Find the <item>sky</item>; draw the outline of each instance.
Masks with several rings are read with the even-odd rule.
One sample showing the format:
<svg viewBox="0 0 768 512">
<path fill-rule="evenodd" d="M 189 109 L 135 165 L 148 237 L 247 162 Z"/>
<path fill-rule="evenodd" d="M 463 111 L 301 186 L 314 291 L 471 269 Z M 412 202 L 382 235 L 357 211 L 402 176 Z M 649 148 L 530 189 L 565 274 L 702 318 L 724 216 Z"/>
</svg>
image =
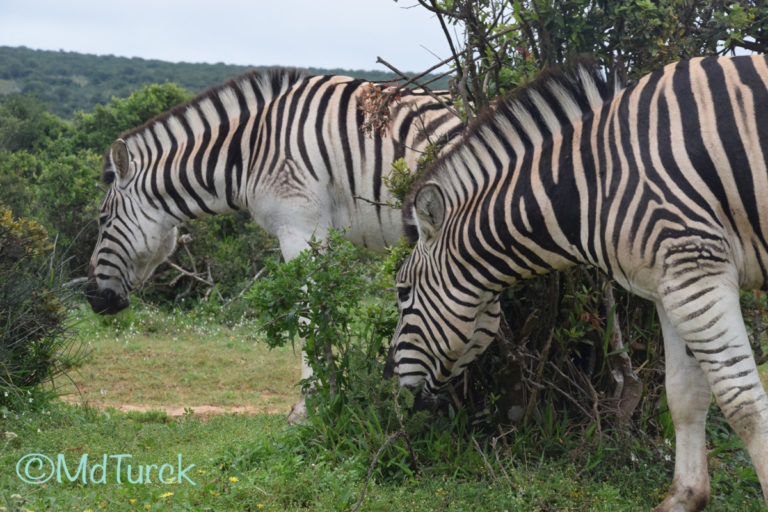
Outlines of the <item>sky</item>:
<svg viewBox="0 0 768 512">
<path fill-rule="evenodd" d="M 0 46 L 25 46 L 32 49 L 61 50 L 100 55 L 110 55 L 180 62 L 224 63 L 259 66 L 282 66 L 373 70 L 386 68 L 375 62 L 379 56 L 403 71 L 422 71 L 449 56 L 448 45 L 436 18 L 414 0 L 201 0 L 0 0 Z"/>
</svg>

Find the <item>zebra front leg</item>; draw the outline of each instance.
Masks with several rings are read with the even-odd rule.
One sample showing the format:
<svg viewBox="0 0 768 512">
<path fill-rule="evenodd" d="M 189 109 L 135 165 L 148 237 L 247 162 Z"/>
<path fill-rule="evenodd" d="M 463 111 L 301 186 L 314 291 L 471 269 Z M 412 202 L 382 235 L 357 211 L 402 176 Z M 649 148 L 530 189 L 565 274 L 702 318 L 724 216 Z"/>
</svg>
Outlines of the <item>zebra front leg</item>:
<svg viewBox="0 0 768 512">
<path fill-rule="evenodd" d="M 709 260 L 698 265 L 700 275 L 689 272 L 680 280 L 662 287 L 662 306 L 668 322 L 673 328 L 667 327 L 667 331 L 673 331 L 683 339 L 688 349 L 698 362 L 723 413 L 730 425 L 746 445 L 762 486 L 764 497 L 768 498 L 768 399 L 759 377 L 741 312 L 735 270 L 723 263 L 721 268 L 714 268 Z M 667 362 L 667 371 L 675 371 Z"/>
<path fill-rule="evenodd" d="M 328 222 L 315 225 L 305 222 L 306 226 L 312 226 L 311 229 L 306 227 L 302 228 L 292 225 L 283 225 L 275 230 L 284 260 L 287 261 L 297 256 L 304 250 L 310 247 L 308 242 L 320 234 L 326 235 L 330 226 Z M 303 391 L 297 402 L 292 406 L 287 419 L 289 424 L 302 423 L 307 419 L 306 396 L 313 392 L 314 388 L 310 386 L 305 393 Z M 308 355 L 306 351 L 306 341 L 303 337 L 300 341 L 301 351 L 301 378 L 303 382 L 313 376 L 313 370 L 308 360 Z M 300 225 L 301 216 L 296 215 L 297 224 Z M 305 323 L 309 320 L 302 317 L 298 320 Z M 306 291 L 308 286 L 304 285 L 302 290 Z M 329 226 L 323 228 L 319 226 Z"/>
<path fill-rule="evenodd" d="M 291 424 L 302 423 L 306 420 L 308 415 L 306 405 L 306 395 L 312 392 L 313 388 L 309 387 L 306 394 L 302 393 L 302 395 L 296 403 L 292 406 L 286 421 Z M 313 376 L 313 370 L 308 360 L 308 355 L 305 348 L 306 342 L 302 337 L 300 345 L 301 345 L 301 380 L 305 381 Z M 305 321 L 307 320 L 301 317 L 300 321 Z"/>
<path fill-rule="evenodd" d="M 691 356 L 687 354 L 685 342 L 678 334 L 670 322 L 662 306 L 657 303 L 657 309 L 662 329 L 665 355 L 665 385 L 667 400 L 675 429 L 675 465 L 673 482 L 666 498 L 655 510 L 659 512 L 701 510 L 706 506 L 710 495 L 709 475 L 707 469 L 705 434 L 705 422 L 712 395 L 707 379 L 698 362 Z"/>
</svg>

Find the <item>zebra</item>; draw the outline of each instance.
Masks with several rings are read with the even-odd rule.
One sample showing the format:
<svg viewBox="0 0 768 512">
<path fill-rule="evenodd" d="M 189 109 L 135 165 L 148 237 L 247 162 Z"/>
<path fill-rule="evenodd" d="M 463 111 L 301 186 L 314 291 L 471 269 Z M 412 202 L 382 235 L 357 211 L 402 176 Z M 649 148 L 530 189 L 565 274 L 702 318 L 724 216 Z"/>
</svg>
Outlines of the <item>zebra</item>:
<svg viewBox="0 0 768 512">
<path fill-rule="evenodd" d="M 554 71 L 499 104 L 418 179 L 402 208 L 406 231 L 416 245 L 396 275 L 399 320 L 390 347 L 385 376 L 398 375 L 399 385 L 422 390 L 423 396 L 430 395 L 462 371 L 492 341 L 500 323 L 500 293 L 513 282 L 579 264 L 595 265 L 627 290 L 655 303 L 662 329 L 666 364 L 665 387 L 676 433 L 675 466 L 671 488 L 657 511 L 701 510 L 710 497 L 704 424 L 713 393 L 727 420 L 746 445 L 760 481 L 764 497 L 768 497 L 768 400 L 757 370 L 740 309 L 739 289 L 768 289 L 768 214 L 758 205 L 768 197 L 768 59 L 763 56 L 697 58 L 668 65 L 649 74 L 621 91 L 613 91 L 597 68 L 583 62 L 569 71 Z"/>
<path fill-rule="evenodd" d="M 382 252 L 401 238 L 400 211 L 386 206 L 391 197 L 382 180 L 392 162 L 403 157 L 412 170 L 428 143 L 442 144 L 456 137 L 463 129 L 462 121 L 443 103 L 444 98 L 420 89 L 404 90 L 390 104 L 388 134 L 376 129 L 368 135 L 361 130 L 367 119 L 358 107 L 375 84 L 339 75 L 311 76 L 292 69 L 274 69 L 267 72 L 251 71 L 225 82 L 121 135 L 105 154 L 103 180 L 109 187 L 98 209 L 99 234 L 89 265 L 86 297 L 95 313 L 114 314 L 129 306 L 129 296 L 175 249 L 179 224 L 188 219 L 240 210 L 248 211 L 257 224 L 276 237 L 284 260 L 289 260 L 308 247 L 308 240 L 326 238 L 329 228 L 345 229 L 346 238 L 358 245 Z M 302 398 L 290 417 L 299 420 L 304 412 Z M 312 376 L 311 368 L 302 357 L 302 379 Z"/>
</svg>

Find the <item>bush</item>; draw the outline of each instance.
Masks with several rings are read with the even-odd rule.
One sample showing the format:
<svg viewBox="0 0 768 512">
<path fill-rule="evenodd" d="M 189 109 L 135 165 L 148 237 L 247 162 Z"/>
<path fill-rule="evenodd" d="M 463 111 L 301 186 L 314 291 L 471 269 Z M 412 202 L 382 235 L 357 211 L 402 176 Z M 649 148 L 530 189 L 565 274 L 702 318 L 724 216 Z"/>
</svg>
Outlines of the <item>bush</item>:
<svg viewBox="0 0 768 512">
<path fill-rule="evenodd" d="M 71 367 L 82 354 L 81 345 L 73 340 L 67 325 L 67 311 L 65 305 L 67 292 L 61 283 L 60 267 L 54 247 L 49 241 L 45 230 L 39 223 L 22 219 L 14 219 L 8 207 L 0 205 L 0 319 L 0 405 L 7 407 L 18 406 L 30 391 L 39 389 L 40 385 Z"/>
<path fill-rule="evenodd" d="M 403 479 L 422 469 L 465 476 L 484 470 L 481 457 L 467 440 L 470 427 L 466 412 L 453 410 L 437 419 L 428 411 L 414 409 L 414 396 L 408 390 L 397 387 L 396 379 L 384 381 L 382 376 L 388 342 L 397 321 L 396 303 L 390 286 L 392 262 L 366 254 L 343 239 L 342 234 L 332 231 L 326 243 L 313 242 L 310 248 L 287 263 L 268 262 L 266 273 L 246 294 L 247 301 L 256 309 L 260 330 L 269 346 L 280 346 L 304 338 L 307 356 L 315 374 L 303 386 L 308 391 L 307 404 L 309 419 L 301 427 L 303 440 L 308 448 L 316 448 L 333 465 L 351 457 L 361 457 L 375 463 L 376 474 L 386 478 Z M 401 256 L 395 251 L 393 260 Z"/>
</svg>

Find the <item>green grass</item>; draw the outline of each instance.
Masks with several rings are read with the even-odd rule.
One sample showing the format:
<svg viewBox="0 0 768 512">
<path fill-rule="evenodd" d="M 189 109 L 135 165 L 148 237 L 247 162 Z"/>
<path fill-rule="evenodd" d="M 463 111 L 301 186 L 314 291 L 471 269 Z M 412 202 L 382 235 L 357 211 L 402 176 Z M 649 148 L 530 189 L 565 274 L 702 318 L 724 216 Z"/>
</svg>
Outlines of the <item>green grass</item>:
<svg viewBox="0 0 768 512">
<path fill-rule="evenodd" d="M 65 406 L 58 406 L 44 412 L 30 413 L 10 420 L 7 425 L 18 437 L 8 440 L 0 456 L 0 466 L 5 469 L 0 477 L 0 503 L 9 510 L 257 510 L 346 510 L 358 500 L 370 461 L 354 458 L 339 462 L 307 448 L 297 429 L 286 426 L 281 415 L 219 415 L 204 421 L 193 416 L 172 420 L 156 413 L 126 414 Z M 375 482 L 369 486 L 362 510 L 446 510 L 463 511 L 486 510 L 606 510 L 600 504 L 611 503 L 611 510 L 633 510 L 643 498 L 631 481 L 609 483 L 593 482 L 572 466 L 541 462 L 526 468 L 508 464 L 509 480 L 503 476 L 468 479 L 432 474 L 417 475 L 397 484 Z M 54 459 L 61 452 L 73 469 L 84 453 L 99 461 L 106 455 L 130 454 L 134 464 L 176 464 L 179 453 L 185 466 L 196 465 L 186 473 L 194 483 L 118 485 L 109 470 L 107 484 L 52 482 L 42 485 L 24 484 L 15 473 L 16 462 L 27 453 L 42 453 Z"/>
<path fill-rule="evenodd" d="M 365 488 L 368 469 L 381 442 L 352 455 L 328 450 L 312 429 L 287 426 L 283 413 L 297 395 L 298 357 L 289 349 L 268 351 L 262 348 L 249 325 L 226 328 L 199 314 L 168 315 L 140 307 L 109 320 L 78 312 L 78 330 L 91 342 L 92 354 L 73 379 L 83 388 L 87 406 L 59 402 L 18 414 L 0 410 L 0 432 L 13 432 L 0 436 L 0 511 L 87 510 L 145 511 L 308 510 L 350 510 Z M 461 449 L 451 445 L 451 435 L 437 432 L 429 440 L 429 465 L 415 464 L 406 456 L 403 460 L 409 472 L 373 472 L 360 511 L 460 511 L 624 511 L 649 510 L 662 499 L 671 478 L 671 447 L 662 443 L 650 449 L 606 443 L 556 446 L 563 441 L 538 442 L 529 434 L 508 438 L 511 445 L 497 457 L 487 446 L 482 453 L 466 442 Z M 72 474 L 85 453 L 92 463 L 101 463 L 103 455 L 130 455 L 132 465 L 177 466 L 179 455 L 192 482 L 165 484 L 157 482 L 136 484 L 117 483 L 111 458 L 106 483 L 53 481 L 40 485 L 24 483 L 15 470 L 24 455 L 39 453 L 56 460 L 61 453 Z M 740 445 L 716 419 L 709 435 L 718 440 L 710 459 L 714 494 L 709 511 L 756 511 L 764 509 L 754 473 Z M 172 418 L 163 411 L 122 412 L 108 407 L 125 403 L 142 404 L 161 409 L 172 403 L 194 408 L 201 405 L 254 405 L 257 411 L 279 409 L 281 414 L 183 414 Z M 285 394 L 280 406 L 264 394 L 269 388 Z M 601 462 L 589 470 L 574 461 L 596 460 Z M 337 440 L 349 447 L 351 440 Z"/>
</svg>

